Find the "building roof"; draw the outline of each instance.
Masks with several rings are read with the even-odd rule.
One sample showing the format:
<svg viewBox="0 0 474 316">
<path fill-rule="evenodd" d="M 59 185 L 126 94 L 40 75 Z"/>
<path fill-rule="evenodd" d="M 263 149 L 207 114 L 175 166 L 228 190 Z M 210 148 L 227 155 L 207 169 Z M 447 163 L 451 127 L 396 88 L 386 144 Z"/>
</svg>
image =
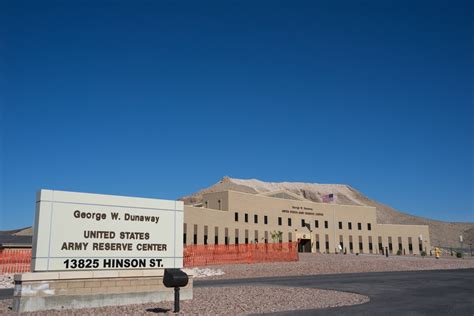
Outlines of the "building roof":
<svg viewBox="0 0 474 316">
<path fill-rule="evenodd" d="M 296 200 L 303 201 L 307 201 L 305 198 L 287 190 L 283 190 L 285 189 L 281 190 L 266 192 L 258 194 L 257 195 L 269 197 L 285 199 Z"/>
<path fill-rule="evenodd" d="M 32 236 L 18 235 L 8 235 L 4 234 L 6 235 L 0 235 L 0 248 L 16 248 L 31 247 L 32 245 Z"/>
</svg>

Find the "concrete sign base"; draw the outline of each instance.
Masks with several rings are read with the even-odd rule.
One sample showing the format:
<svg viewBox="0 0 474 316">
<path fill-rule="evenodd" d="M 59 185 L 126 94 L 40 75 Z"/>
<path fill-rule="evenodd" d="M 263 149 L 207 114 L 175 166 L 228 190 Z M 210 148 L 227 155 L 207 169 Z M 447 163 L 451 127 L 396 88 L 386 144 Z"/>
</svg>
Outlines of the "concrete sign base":
<svg viewBox="0 0 474 316">
<path fill-rule="evenodd" d="M 14 276 L 15 284 L 13 310 L 17 312 L 25 312 L 56 309 L 55 310 L 88 308 L 119 305 L 138 304 L 174 300 L 174 291 L 170 288 L 166 288 L 163 284 L 163 278 L 164 270 L 129 270 L 95 271 L 53 272 L 40 272 L 20 274 Z M 181 289 L 181 300 L 193 299 L 193 287 L 192 270 L 184 270 L 189 276 L 189 284 Z"/>
</svg>

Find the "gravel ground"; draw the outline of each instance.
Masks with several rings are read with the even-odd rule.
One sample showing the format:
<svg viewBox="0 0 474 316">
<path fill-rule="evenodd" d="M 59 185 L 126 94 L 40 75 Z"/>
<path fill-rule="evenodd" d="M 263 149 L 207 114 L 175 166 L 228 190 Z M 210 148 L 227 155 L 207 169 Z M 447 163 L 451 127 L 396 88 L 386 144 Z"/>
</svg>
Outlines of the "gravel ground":
<svg viewBox="0 0 474 316">
<path fill-rule="evenodd" d="M 10 288 L 13 287 L 13 275 L 9 274 L 2 274 L 4 275 L 0 275 L 0 289 L 6 288 Z"/>
<path fill-rule="evenodd" d="M 222 270 L 225 274 L 206 277 L 204 279 L 224 279 L 247 278 L 277 276 L 287 276 L 310 275 L 367 272 L 402 271 L 425 270 L 451 269 L 474 268 L 474 257 L 467 257 L 463 259 L 451 257 L 446 257 L 438 259 L 431 257 L 403 256 L 390 256 L 387 258 L 381 255 L 346 255 L 324 254 L 300 254 L 298 262 L 287 262 L 271 263 L 224 265 L 207 266 L 211 269 Z"/>
<path fill-rule="evenodd" d="M 369 301 L 368 297 L 357 294 L 324 290 L 302 288 L 247 286 L 237 286 L 233 287 L 194 288 L 194 299 L 189 301 L 181 301 L 181 315 L 243 315 L 303 309 L 312 309 L 361 304 Z M 23 313 L 22 315 L 128 315 L 163 314 L 172 314 L 173 302 L 162 302 L 160 303 L 106 307 L 77 310 L 46 311 L 31 313 Z M 13 300 L 0 300 L 0 315 L 18 315 L 9 309 Z"/>
<path fill-rule="evenodd" d="M 207 279 L 226 279 L 273 276 L 309 275 L 343 273 L 398 271 L 474 268 L 474 259 L 470 257 L 460 259 L 449 257 L 445 257 L 438 260 L 432 257 L 396 256 L 385 257 L 380 255 L 330 255 L 300 254 L 300 260 L 296 262 L 290 262 L 209 266 L 195 269 L 200 278 Z M 358 294 L 314 289 L 281 287 L 239 286 L 234 287 L 194 288 L 194 299 L 190 301 L 183 301 L 181 305 L 182 314 L 194 314 L 214 315 L 229 314 L 242 315 L 252 313 L 261 313 L 302 309 L 313 309 L 358 304 L 368 302 L 369 298 Z M 78 310 L 48 311 L 37 313 L 28 313 L 25 315 L 135 315 L 155 313 L 171 313 L 173 306 L 171 301 L 153 304 L 118 306 Z M 14 315 L 9 309 L 13 300 L 0 300 L 0 314 Z M 8 285 L 9 277 L 5 277 L 4 283 Z"/>
</svg>

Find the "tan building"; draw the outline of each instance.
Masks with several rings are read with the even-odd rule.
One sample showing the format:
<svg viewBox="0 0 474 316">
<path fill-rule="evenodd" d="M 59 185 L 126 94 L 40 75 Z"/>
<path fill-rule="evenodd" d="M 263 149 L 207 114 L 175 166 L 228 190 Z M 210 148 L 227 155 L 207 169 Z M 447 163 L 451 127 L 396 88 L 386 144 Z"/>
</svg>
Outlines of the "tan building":
<svg viewBox="0 0 474 316">
<path fill-rule="evenodd" d="M 251 194 L 233 191 L 226 191 L 204 194 L 202 204 L 192 206 L 184 205 L 184 244 L 235 244 L 277 242 L 299 241 L 299 252 L 331 253 L 345 251 L 349 253 L 380 253 L 387 248 L 389 253 L 396 254 L 399 249 L 402 254 L 420 254 L 421 250 L 430 250 L 429 228 L 425 225 L 402 225 L 380 224 L 376 222 L 376 207 L 345 205 L 340 205 L 329 203 L 317 203 L 307 200 L 300 196 L 284 190 L 262 194 Z M 279 236 L 276 232 L 282 232 Z"/>
</svg>

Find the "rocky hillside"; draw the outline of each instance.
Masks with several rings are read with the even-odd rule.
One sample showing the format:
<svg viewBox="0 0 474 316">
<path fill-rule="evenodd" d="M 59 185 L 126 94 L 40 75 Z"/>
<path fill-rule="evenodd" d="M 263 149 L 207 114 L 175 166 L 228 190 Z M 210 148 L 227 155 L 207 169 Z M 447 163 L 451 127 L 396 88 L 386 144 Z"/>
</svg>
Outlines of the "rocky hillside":
<svg viewBox="0 0 474 316">
<path fill-rule="evenodd" d="M 333 184 L 325 184 L 290 182 L 265 182 L 254 179 L 247 180 L 224 177 L 222 180 L 210 187 L 188 196 L 181 198 L 186 204 L 192 204 L 201 202 L 203 193 L 231 190 L 254 194 L 280 190 L 287 190 L 300 195 L 309 200 L 316 202 L 322 202 L 322 196 L 326 194 L 333 193 L 336 197 L 333 203 L 349 205 L 363 205 L 376 207 L 378 223 L 393 224 L 417 224 L 428 225 L 430 228 L 431 242 L 433 246 L 438 245 L 445 247 L 459 247 L 459 235 L 463 235 L 465 240 L 474 240 L 474 223 L 464 223 L 446 222 L 438 221 L 416 216 L 401 212 L 379 202 L 370 199 L 355 189 L 347 185 Z"/>
</svg>

